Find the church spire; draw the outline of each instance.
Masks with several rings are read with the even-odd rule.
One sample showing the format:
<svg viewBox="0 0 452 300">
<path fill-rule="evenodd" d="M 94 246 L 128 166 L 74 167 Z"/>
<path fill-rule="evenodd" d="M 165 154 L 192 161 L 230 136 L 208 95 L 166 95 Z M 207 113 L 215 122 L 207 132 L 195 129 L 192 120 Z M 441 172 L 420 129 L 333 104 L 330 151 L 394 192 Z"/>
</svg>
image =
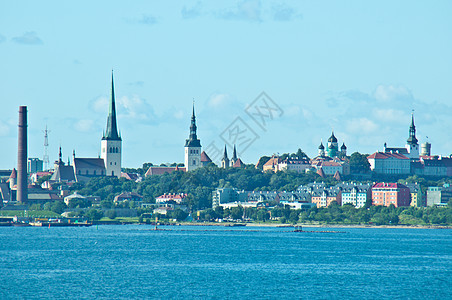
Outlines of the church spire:
<svg viewBox="0 0 452 300">
<path fill-rule="evenodd" d="M 201 147 L 200 141 L 197 137 L 197 130 L 195 113 L 194 102 L 193 103 L 193 107 L 191 121 L 189 139 L 186 140 L 185 148 L 186 147 Z"/>
<path fill-rule="evenodd" d="M 236 147 L 234 143 L 233 152 L 232 159 L 234 162 L 237 161 Z"/>
<path fill-rule="evenodd" d="M 410 145 L 417 145 L 418 141 L 415 135 L 416 133 L 416 131 L 414 121 L 414 115 L 412 112 L 412 120 L 411 124 L 409 128 L 409 138 L 407 139 L 407 143 Z"/>
<path fill-rule="evenodd" d="M 114 84 L 113 71 L 112 69 L 111 90 L 111 97 L 109 105 L 109 115 L 108 113 L 106 132 L 103 137 L 103 139 L 110 140 L 121 140 L 120 136 L 118 134 L 116 119 L 115 96 L 114 91 Z"/>
</svg>

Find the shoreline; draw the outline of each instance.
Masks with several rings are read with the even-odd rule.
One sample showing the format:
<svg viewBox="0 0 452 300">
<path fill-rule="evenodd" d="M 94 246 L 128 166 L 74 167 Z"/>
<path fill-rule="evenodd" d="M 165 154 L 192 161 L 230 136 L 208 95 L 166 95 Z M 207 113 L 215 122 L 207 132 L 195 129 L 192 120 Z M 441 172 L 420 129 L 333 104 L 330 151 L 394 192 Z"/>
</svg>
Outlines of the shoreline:
<svg viewBox="0 0 452 300">
<path fill-rule="evenodd" d="M 420 225 L 377 225 L 341 224 L 308 224 L 300 223 L 292 225 L 292 224 L 263 223 L 216 223 L 212 222 L 206 223 L 198 223 L 182 222 L 172 225 L 166 225 L 169 226 L 179 225 L 184 226 L 212 226 L 235 227 L 243 226 L 250 227 L 261 227 L 284 228 L 293 228 L 299 226 L 309 228 L 370 228 L 405 229 L 452 229 L 452 226 L 448 226 Z M 159 226 L 165 226 L 164 224 Z"/>
</svg>

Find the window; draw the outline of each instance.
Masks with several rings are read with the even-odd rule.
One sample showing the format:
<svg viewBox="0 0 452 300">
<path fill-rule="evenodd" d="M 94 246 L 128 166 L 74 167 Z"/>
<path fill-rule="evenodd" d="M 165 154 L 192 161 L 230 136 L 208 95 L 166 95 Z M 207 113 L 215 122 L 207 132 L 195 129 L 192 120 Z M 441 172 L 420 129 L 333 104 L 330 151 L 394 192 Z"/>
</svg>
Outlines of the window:
<svg viewBox="0 0 452 300">
<path fill-rule="evenodd" d="M 193 160 L 193 165 L 196 165 L 196 160 Z"/>
<path fill-rule="evenodd" d="M 86 169 L 86 175 L 90 174 L 89 173 L 88 169 L 87 171 Z"/>
<path fill-rule="evenodd" d="M 93 173 L 93 175 L 96 175 L 96 170 L 94 170 Z"/>
</svg>

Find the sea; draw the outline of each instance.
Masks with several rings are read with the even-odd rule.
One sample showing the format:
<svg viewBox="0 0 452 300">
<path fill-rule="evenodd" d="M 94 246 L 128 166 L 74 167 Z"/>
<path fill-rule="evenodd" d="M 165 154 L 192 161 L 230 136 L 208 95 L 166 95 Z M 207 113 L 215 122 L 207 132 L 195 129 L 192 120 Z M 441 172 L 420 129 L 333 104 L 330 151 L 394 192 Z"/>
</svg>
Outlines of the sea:
<svg viewBox="0 0 452 300">
<path fill-rule="evenodd" d="M 294 232 L 292 228 L 255 227 L 189 226 L 161 226 L 158 231 L 149 225 L 104 225 L 87 227 L 0 227 L 0 299 L 452 299 L 452 229 L 330 228 L 302 228 L 307 232 Z"/>
</svg>

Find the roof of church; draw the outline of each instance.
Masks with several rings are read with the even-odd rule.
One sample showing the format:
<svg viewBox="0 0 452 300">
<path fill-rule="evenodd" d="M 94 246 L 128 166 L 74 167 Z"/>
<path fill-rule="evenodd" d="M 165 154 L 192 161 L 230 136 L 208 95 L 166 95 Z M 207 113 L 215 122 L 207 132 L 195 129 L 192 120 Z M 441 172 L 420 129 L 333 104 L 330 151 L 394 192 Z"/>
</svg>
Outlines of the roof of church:
<svg viewBox="0 0 452 300">
<path fill-rule="evenodd" d="M 232 167 L 235 168 L 240 168 L 244 166 L 244 164 L 240 158 L 238 158 L 235 162 Z"/>
<path fill-rule="evenodd" d="M 328 142 L 333 142 L 333 143 L 337 142 L 337 139 L 334 135 L 334 131 L 333 131 L 331 136 L 328 140 Z"/>
<path fill-rule="evenodd" d="M 60 165 L 56 165 L 55 171 L 49 180 L 54 181 L 65 181 L 69 182 L 72 181 L 76 181 L 74 173 L 74 170 L 72 166 Z"/>
<path fill-rule="evenodd" d="M 74 165 L 76 169 L 101 169 L 105 170 L 105 164 L 103 159 L 101 158 L 74 158 Z"/>
<path fill-rule="evenodd" d="M 9 178 L 13 178 L 13 179 L 17 178 L 17 172 L 15 168 L 14 167 Z"/>
<path fill-rule="evenodd" d="M 115 98 L 114 89 L 114 85 L 113 72 L 112 70 L 111 91 L 111 97 L 109 107 L 109 112 L 107 120 L 107 124 L 106 131 L 102 139 L 107 140 L 121 140 L 121 138 L 118 133 L 116 118 Z"/>
<path fill-rule="evenodd" d="M 202 151 L 201 156 L 201 162 L 212 162 L 212 161 L 205 151 Z"/>
</svg>

